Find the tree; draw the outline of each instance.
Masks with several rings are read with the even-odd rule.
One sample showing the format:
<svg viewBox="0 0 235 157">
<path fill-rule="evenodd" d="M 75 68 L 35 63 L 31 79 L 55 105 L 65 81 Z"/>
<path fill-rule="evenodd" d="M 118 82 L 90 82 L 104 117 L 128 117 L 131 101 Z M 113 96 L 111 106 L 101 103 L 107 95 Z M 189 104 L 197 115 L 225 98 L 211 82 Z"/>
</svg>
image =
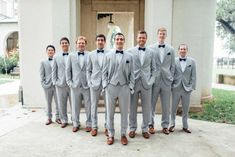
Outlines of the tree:
<svg viewBox="0 0 235 157">
<path fill-rule="evenodd" d="M 235 0 L 221 0 L 217 2 L 216 18 L 217 24 L 217 30 L 216 28 L 217 35 L 226 41 L 225 46 L 224 44 L 225 49 L 227 49 L 229 54 L 234 53 L 235 53 Z"/>
</svg>

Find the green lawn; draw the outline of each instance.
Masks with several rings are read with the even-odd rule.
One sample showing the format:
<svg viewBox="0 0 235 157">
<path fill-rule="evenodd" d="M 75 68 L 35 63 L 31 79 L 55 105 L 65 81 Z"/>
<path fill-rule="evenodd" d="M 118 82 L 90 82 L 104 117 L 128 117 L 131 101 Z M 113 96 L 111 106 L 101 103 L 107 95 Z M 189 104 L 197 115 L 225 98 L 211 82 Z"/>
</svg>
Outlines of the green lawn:
<svg viewBox="0 0 235 157">
<path fill-rule="evenodd" d="M 9 83 L 7 82 L 12 82 L 14 80 L 10 80 L 0 79 L 0 84 Z"/>
<path fill-rule="evenodd" d="M 222 123 L 235 124 L 235 91 L 230 91 L 218 89 L 213 89 L 212 91 L 214 99 L 210 101 L 205 102 L 203 105 L 203 112 L 197 113 L 190 113 L 190 117 L 194 119 L 216 122 Z"/>
</svg>

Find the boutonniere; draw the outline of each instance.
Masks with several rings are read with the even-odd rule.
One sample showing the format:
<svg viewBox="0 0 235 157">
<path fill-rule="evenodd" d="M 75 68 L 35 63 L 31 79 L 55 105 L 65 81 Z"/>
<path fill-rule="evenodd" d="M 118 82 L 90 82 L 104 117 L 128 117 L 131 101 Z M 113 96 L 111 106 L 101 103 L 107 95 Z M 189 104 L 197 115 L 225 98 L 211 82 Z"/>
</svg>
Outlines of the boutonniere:
<svg viewBox="0 0 235 157">
<path fill-rule="evenodd" d="M 129 60 L 126 60 L 126 63 L 129 63 Z"/>
<path fill-rule="evenodd" d="M 167 55 L 171 55 L 170 51 L 169 53 L 168 51 Z"/>
</svg>

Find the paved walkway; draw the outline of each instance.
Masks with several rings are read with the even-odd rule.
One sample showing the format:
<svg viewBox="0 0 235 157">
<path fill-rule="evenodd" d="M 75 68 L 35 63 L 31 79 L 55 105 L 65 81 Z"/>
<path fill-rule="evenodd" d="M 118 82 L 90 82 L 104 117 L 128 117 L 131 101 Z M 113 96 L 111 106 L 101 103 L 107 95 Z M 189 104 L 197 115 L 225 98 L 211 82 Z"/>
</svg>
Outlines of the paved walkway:
<svg viewBox="0 0 235 157">
<path fill-rule="evenodd" d="M 150 139 L 144 139 L 141 135 L 141 131 L 139 127 L 137 131 L 138 135 L 133 139 L 129 139 L 129 144 L 126 146 L 121 145 L 120 140 L 120 115 L 118 112 L 115 117 L 115 126 L 116 130 L 115 143 L 110 146 L 106 144 L 106 138 L 103 131 L 104 115 L 103 113 L 99 113 L 99 133 L 97 137 L 93 137 L 88 133 L 83 130 L 85 121 L 85 113 L 81 114 L 82 129 L 75 133 L 72 132 L 72 124 L 62 130 L 58 124 L 54 123 L 48 126 L 45 125 L 45 114 L 43 110 L 37 109 L 23 109 L 19 106 L 12 107 L 14 108 L 3 110 L 0 114 L 0 154 L 9 157 L 72 157 L 76 156 L 89 157 L 108 157 L 112 156 L 123 157 L 146 157 L 150 156 L 179 157 L 231 157 L 235 155 L 235 125 L 214 123 L 190 119 L 189 122 L 192 134 L 187 134 L 181 131 L 181 117 L 177 117 L 177 121 L 176 131 L 168 135 L 162 134 L 160 130 L 160 116 L 157 114 L 157 128 L 159 129 L 155 135 L 151 135 Z M 142 115 L 138 114 L 138 122 L 141 122 Z"/>
</svg>

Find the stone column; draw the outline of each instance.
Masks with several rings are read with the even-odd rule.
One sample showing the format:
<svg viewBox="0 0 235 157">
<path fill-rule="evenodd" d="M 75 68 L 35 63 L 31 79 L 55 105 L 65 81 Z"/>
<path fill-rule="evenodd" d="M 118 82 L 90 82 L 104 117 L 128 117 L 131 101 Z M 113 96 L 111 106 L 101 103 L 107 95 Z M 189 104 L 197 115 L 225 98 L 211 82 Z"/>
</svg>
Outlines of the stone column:
<svg viewBox="0 0 235 157">
<path fill-rule="evenodd" d="M 173 4 L 173 45 L 176 49 L 180 43 L 186 43 L 189 47 L 189 56 L 195 58 L 197 65 L 197 82 L 196 91 L 192 92 L 191 106 L 198 108 L 200 108 L 201 100 L 208 98 L 211 98 L 212 78 L 213 54 L 214 37 L 215 19 L 215 14 L 216 0 L 196 0 L 198 1 L 190 0 L 176 0 Z"/>
</svg>

